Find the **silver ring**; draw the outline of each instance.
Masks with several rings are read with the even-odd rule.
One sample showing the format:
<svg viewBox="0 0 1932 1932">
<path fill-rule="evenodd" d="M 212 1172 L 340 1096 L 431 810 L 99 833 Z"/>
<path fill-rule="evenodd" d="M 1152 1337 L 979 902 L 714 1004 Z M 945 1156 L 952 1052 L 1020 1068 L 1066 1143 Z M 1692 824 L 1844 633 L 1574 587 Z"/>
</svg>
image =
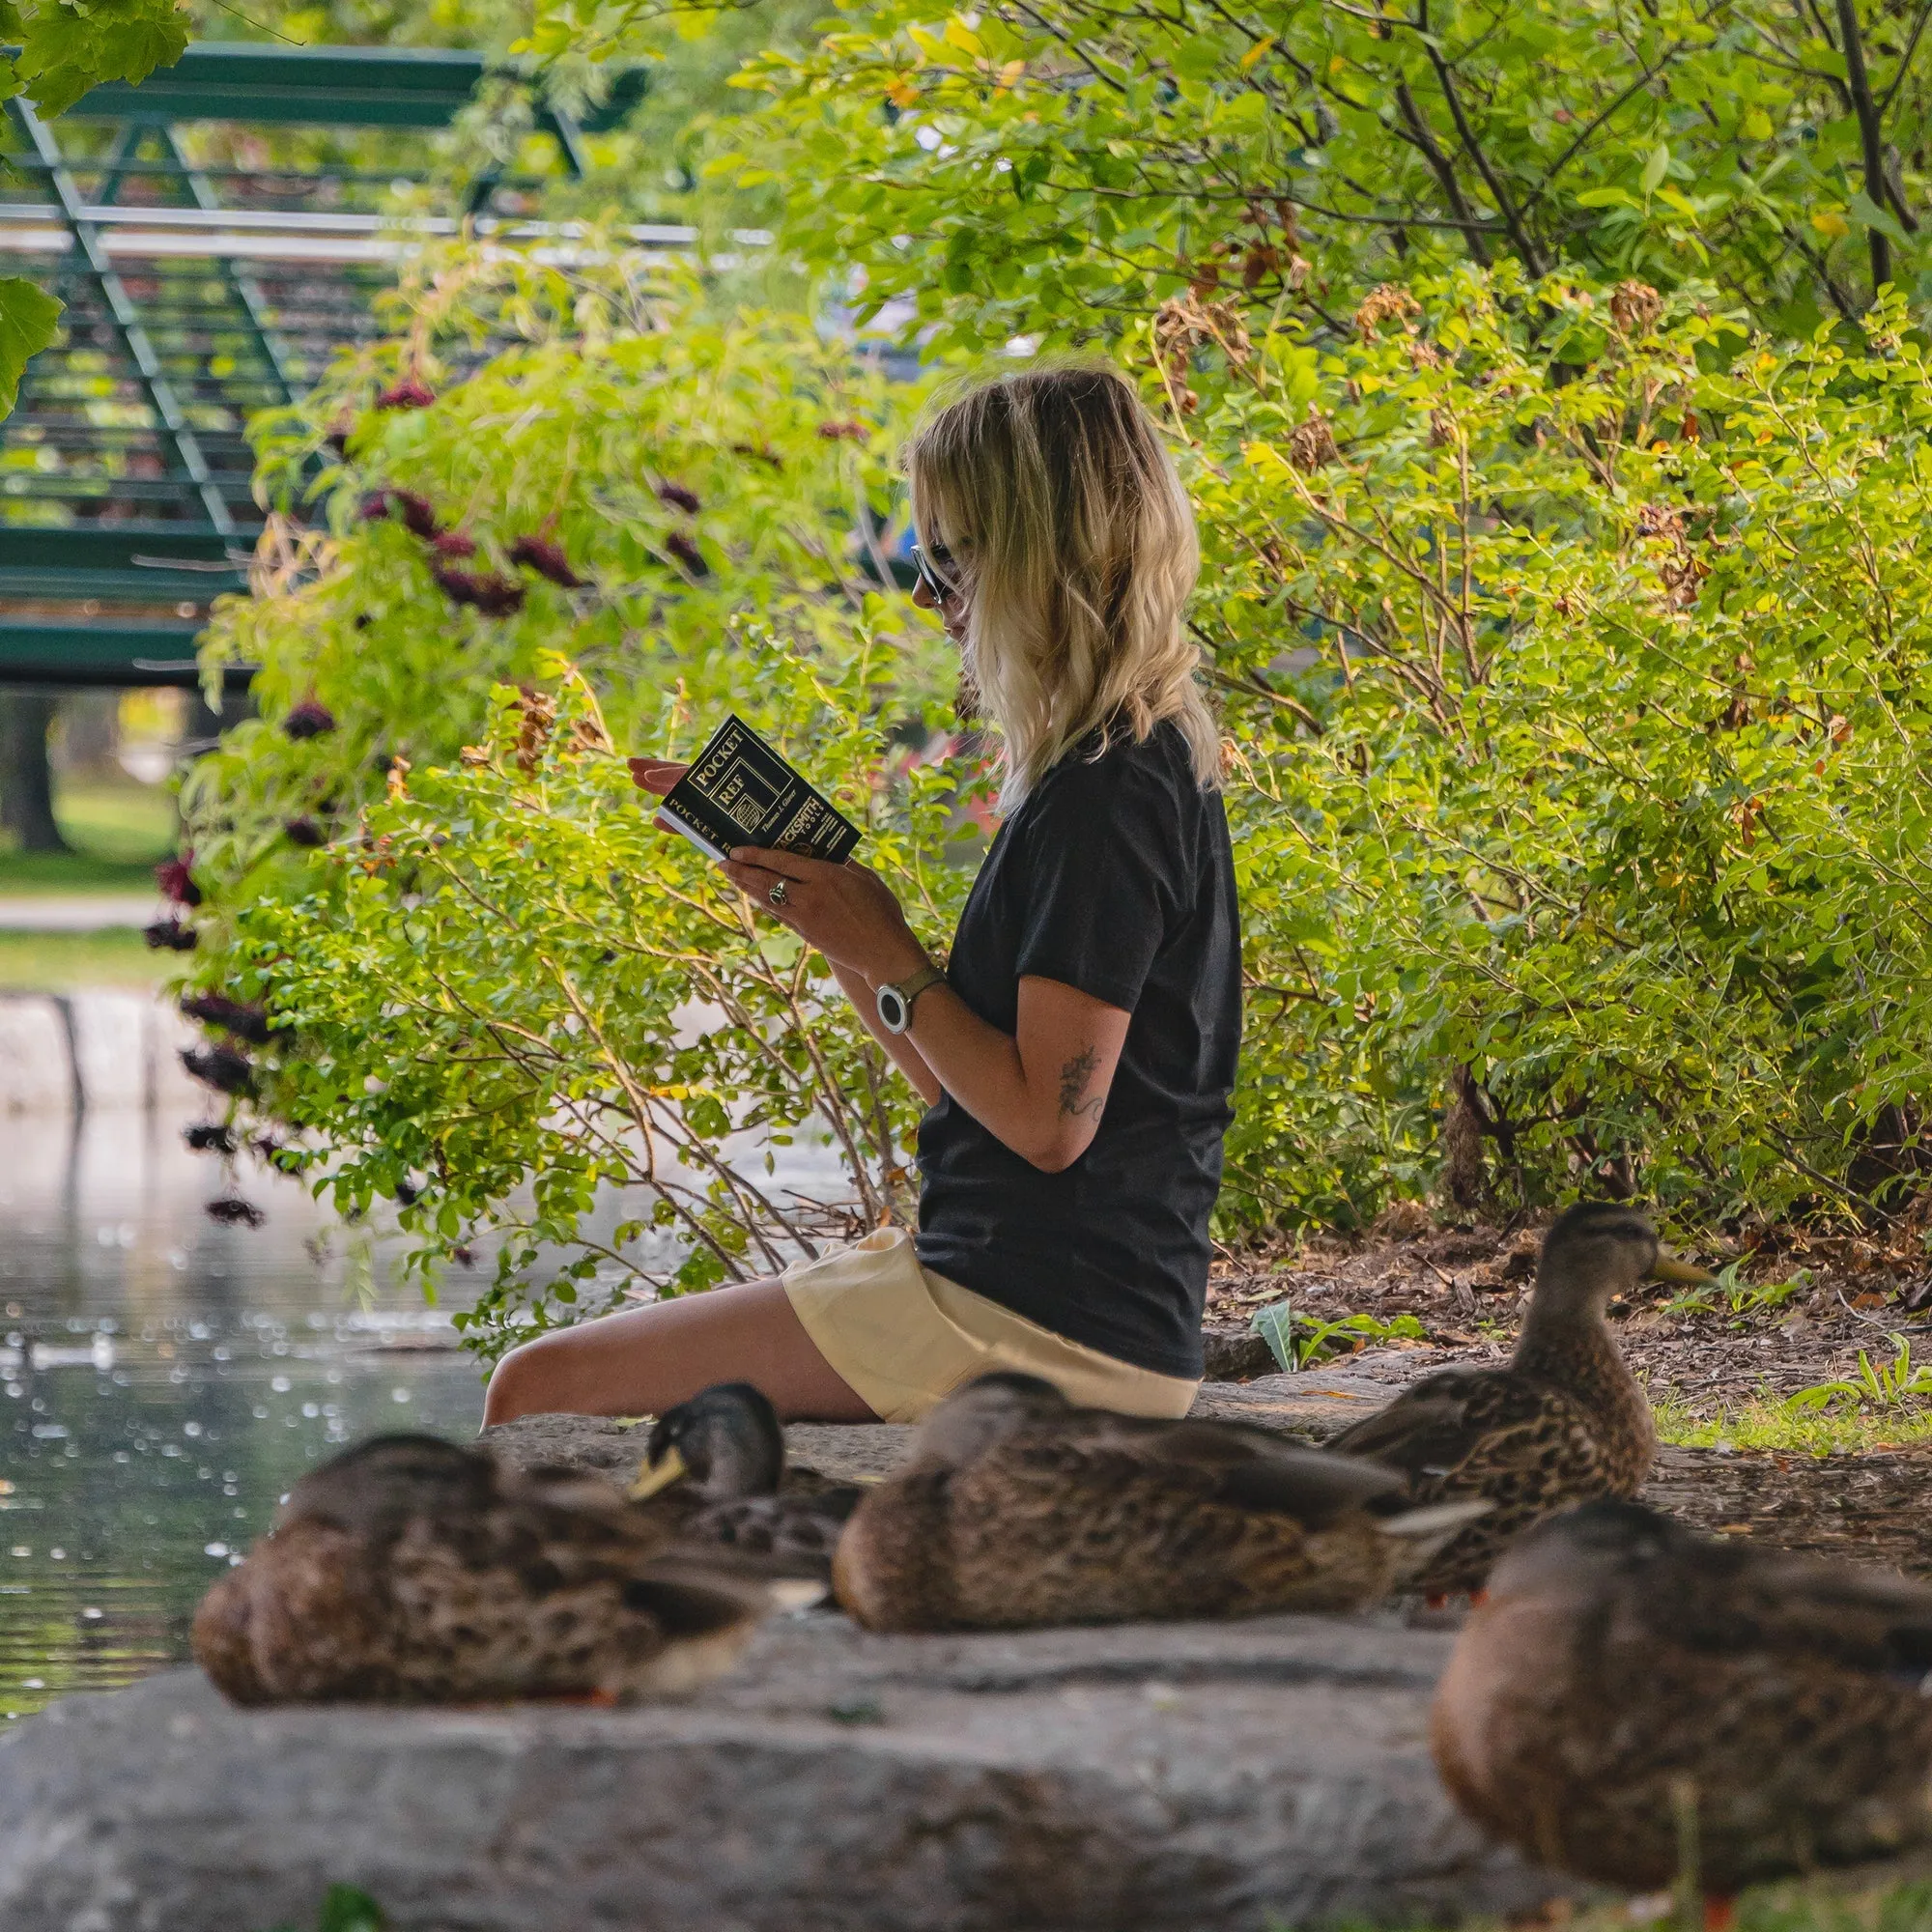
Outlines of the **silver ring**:
<svg viewBox="0 0 1932 1932">
<path fill-rule="evenodd" d="M 781 878 L 770 888 L 767 895 L 768 900 L 773 906 L 783 906 L 787 901 L 787 882 Z"/>
</svg>

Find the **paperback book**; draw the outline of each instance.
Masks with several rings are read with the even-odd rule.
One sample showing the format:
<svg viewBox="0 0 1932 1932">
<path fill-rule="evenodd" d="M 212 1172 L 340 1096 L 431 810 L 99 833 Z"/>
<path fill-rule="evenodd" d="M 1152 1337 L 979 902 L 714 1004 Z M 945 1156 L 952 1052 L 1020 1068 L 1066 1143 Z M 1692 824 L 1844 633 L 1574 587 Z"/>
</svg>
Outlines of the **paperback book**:
<svg viewBox="0 0 1932 1932">
<path fill-rule="evenodd" d="M 754 730 L 734 715 L 726 718 L 670 792 L 658 803 L 657 813 L 712 859 L 722 861 L 733 846 L 746 845 L 781 849 L 834 863 L 844 862 L 860 841 L 859 830 Z"/>
</svg>

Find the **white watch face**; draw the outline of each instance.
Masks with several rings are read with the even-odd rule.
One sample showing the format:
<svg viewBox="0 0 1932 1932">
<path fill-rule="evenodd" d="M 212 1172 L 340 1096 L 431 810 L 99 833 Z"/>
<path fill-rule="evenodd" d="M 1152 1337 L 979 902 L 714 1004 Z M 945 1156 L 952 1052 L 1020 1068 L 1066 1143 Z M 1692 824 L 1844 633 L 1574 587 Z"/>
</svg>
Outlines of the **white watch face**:
<svg viewBox="0 0 1932 1932">
<path fill-rule="evenodd" d="M 895 1035 L 903 1034 L 909 1022 L 909 1008 L 896 986 L 887 983 L 879 987 L 876 998 L 877 1008 L 882 1024 Z"/>
</svg>

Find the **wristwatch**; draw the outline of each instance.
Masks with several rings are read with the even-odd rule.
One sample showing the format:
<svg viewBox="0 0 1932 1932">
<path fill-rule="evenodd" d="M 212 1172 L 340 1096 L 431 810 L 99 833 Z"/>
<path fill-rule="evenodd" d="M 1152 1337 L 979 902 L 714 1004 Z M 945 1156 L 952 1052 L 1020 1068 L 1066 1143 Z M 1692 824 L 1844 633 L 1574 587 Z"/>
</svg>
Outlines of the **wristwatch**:
<svg viewBox="0 0 1932 1932">
<path fill-rule="evenodd" d="M 920 995 L 930 987 L 943 981 L 946 976 L 941 968 L 928 961 L 901 982 L 881 984 L 876 990 L 876 1005 L 880 1023 L 893 1035 L 903 1035 L 911 1023 L 913 1006 Z"/>
</svg>

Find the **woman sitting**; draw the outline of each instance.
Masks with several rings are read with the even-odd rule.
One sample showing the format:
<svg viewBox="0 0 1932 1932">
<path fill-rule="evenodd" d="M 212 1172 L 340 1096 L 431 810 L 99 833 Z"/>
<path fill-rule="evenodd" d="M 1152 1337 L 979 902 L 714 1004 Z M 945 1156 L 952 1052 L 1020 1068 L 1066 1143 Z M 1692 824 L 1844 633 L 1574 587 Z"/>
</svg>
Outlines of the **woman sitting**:
<svg viewBox="0 0 1932 1932">
<path fill-rule="evenodd" d="M 1042 1376 L 1076 1403 L 1145 1416 L 1181 1416 L 1199 1385 L 1203 1304 L 1239 1032 L 1240 929 L 1215 726 L 1196 682 L 1198 655 L 1182 620 L 1199 564 L 1190 506 L 1157 433 L 1126 381 L 1106 368 L 1041 368 L 986 384 L 941 410 L 915 436 L 907 455 L 923 608 L 936 609 L 962 656 L 962 683 L 1001 733 L 1004 820 L 973 886 L 943 971 L 924 954 L 888 886 L 867 868 L 740 847 L 725 867 L 733 882 L 823 954 L 877 1041 L 929 1104 L 919 1130 L 920 1232 L 888 1228 L 780 1276 L 676 1298 L 545 1334 L 505 1355 L 488 1386 L 487 1422 L 541 1411 L 654 1414 L 721 1380 L 753 1381 L 787 1419 L 914 1421 L 965 1380 L 1002 1368 Z M 639 782 L 662 794 L 684 769 L 668 762 L 642 769 Z"/>
</svg>

